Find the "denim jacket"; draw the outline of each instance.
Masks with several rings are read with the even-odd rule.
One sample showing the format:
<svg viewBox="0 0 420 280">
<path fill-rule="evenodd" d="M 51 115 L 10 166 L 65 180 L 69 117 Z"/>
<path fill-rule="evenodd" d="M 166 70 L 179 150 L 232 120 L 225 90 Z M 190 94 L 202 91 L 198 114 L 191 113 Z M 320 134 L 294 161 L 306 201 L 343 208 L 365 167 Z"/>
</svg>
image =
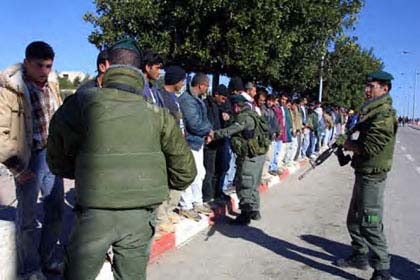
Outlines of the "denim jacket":
<svg viewBox="0 0 420 280">
<path fill-rule="evenodd" d="M 203 101 L 197 97 L 188 92 L 185 92 L 179 96 L 178 99 L 181 109 L 185 125 L 186 131 L 186 138 L 187 142 L 192 149 L 197 151 L 200 150 L 204 143 L 204 137 L 210 133 L 212 126 L 207 116 L 207 110 L 205 105 Z"/>
</svg>

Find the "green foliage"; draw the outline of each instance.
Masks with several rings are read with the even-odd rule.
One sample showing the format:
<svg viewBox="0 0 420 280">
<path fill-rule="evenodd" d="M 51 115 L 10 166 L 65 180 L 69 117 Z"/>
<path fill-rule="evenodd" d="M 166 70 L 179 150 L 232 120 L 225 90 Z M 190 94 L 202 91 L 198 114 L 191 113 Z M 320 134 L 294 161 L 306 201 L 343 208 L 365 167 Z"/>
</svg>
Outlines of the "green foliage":
<svg viewBox="0 0 420 280">
<path fill-rule="evenodd" d="M 364 100 L 364 90 L 367 74 L 370 72 L 382 69 L 383 65 L 381 61 L 373 55 L 373 50 L 364 50 L 353 39 L 346 37 L 341 37 L 336 42 L 334 51 L 327 54 L 325 62 L 325 82 L 324 93 L 325 101 L 350 108 L 358 108 Z"/>
<path fill-rule="evenodd" d="M 73 84 L 76 89 L 81 83 L 81 78 L 78 76 L 74 79 Z"/>
<path fill-rule="evenodd" d="M 254 80 L 263 85 L 270 85 L 277 90 L 311 92 L 317 87 L 320 67 L 320 60 L 334 40 L 341 37 L 344 29 L 351 28 L 364 2 L 363 0 L 235 0 L 100 0 L 96 0 L 96 12 L 85 14 L 84 19 L 95 27 L 89 38 L 90 42 L 101 48 L 107 46 L 124 37 L 129 36 L 135 38 L 142 48 L 151 47 L 163 55 L 167 64 L 179 64 L 189 72 L 198 71 L 216 75 L 216 82 L 220 73 L 229 76 L 239 75 L 245 80 Z M 329 88 L 328 97 L 335 101 L 334 92 Z M 327 78 L 336 78 L 336 74 Z M 333 67 L 332 60 L 328 67 Z"/>
<path fill-rule="evenodd" d="M 60 89 L 74 89 L 76 88 L 74 84 L 65 77 L 60 77 L 58 78 L 59 82 L 59 85 Z"/>
</svg>

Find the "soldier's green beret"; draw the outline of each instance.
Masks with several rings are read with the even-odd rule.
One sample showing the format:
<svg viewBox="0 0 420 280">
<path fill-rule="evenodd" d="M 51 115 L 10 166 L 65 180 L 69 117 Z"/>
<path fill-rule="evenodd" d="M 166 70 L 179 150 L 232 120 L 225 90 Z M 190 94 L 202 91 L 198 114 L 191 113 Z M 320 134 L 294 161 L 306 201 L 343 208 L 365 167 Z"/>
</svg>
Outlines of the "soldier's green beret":
<svg viewBox="0 0 420 280">
<path fill-rule="evenodd" d="M 232 104 L 237 104 L 241 105 L 246 103 L 247 101 L 247 99 L 243 96 L 239 94 L 237 95 L 235 95 L 231 96 L 230 100 Z"/>
<path fill-rule="evenodd" d="M 131 38 L 127 38 L 120 40 L 110 47 L 109 50 L 110 51 L 117 49 L 126 49 L 137 52 L 139 54 L 141 54 L 141 52 L 137 45 L 135 40 Z"/>
<path fill-rule="evenodd" d="M 375 81 L 390 81 L 394 79 L 392 75 L 390 73 L 383 71 L 376 71 L 369 73 L 367 79 L 368 82 Z"/>
</svg>

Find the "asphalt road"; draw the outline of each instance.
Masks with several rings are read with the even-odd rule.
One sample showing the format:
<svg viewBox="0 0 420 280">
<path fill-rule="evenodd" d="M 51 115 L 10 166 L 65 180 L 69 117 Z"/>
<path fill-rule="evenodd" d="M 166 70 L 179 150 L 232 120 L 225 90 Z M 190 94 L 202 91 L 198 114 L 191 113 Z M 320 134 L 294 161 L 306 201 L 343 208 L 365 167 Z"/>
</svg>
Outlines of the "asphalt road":
<svg viewBox="0 0 420 280">
<path fill-rule="evenodd" d="M 170 252 L 148 268 L 148 280 L 183 279 L 218 279 L 222 280 L 233 279 L 249 280 L 264 279 L 370 279 L 372 269 L 364 272 L 353 269 L 342 269 L 335 267 L 332 263 L 337 257 L 346 256 L 351 252 L 350 241 L 345 225 L 345 221 L 353 184 L 353 173 L 350 167 L 340 168 L 335 158 L 330 158 L 326 163 L 315 170 L 304 181 L 297 181 L 297 174 L 289 177 L 284 183 L 261 196 L 263 219 L 246 227 L 236 227 L 227 224 L 227 217 L 180 249 Z M 385 198 L 385 214 L 384 223 L 392 259 L 392 274 L 394 279 L 411 280 L 420 279 L 420 144 L 420 131 L 405 127 L 399 130 L 394 159 L 394 166 L 389 178 Z"/>
</svg>

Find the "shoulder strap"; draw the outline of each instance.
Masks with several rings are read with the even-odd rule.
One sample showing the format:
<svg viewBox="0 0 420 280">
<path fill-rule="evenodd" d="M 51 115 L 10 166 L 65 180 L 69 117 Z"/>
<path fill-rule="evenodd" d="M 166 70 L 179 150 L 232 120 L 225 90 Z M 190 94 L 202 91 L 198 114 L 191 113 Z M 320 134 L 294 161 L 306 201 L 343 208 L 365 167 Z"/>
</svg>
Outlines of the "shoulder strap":
<svg viewBox="0 0 420 280">
<path fill-rule="evenodd" d="M 112 88 L 128 92 L 138 95 L 142 96 L 143 95 L 142 91 L 137 88 L 133 87 L 129 85 L 124 84 L 115 82 L 114 82 L 106 85 L 106 88 Z"/>
</svg>

